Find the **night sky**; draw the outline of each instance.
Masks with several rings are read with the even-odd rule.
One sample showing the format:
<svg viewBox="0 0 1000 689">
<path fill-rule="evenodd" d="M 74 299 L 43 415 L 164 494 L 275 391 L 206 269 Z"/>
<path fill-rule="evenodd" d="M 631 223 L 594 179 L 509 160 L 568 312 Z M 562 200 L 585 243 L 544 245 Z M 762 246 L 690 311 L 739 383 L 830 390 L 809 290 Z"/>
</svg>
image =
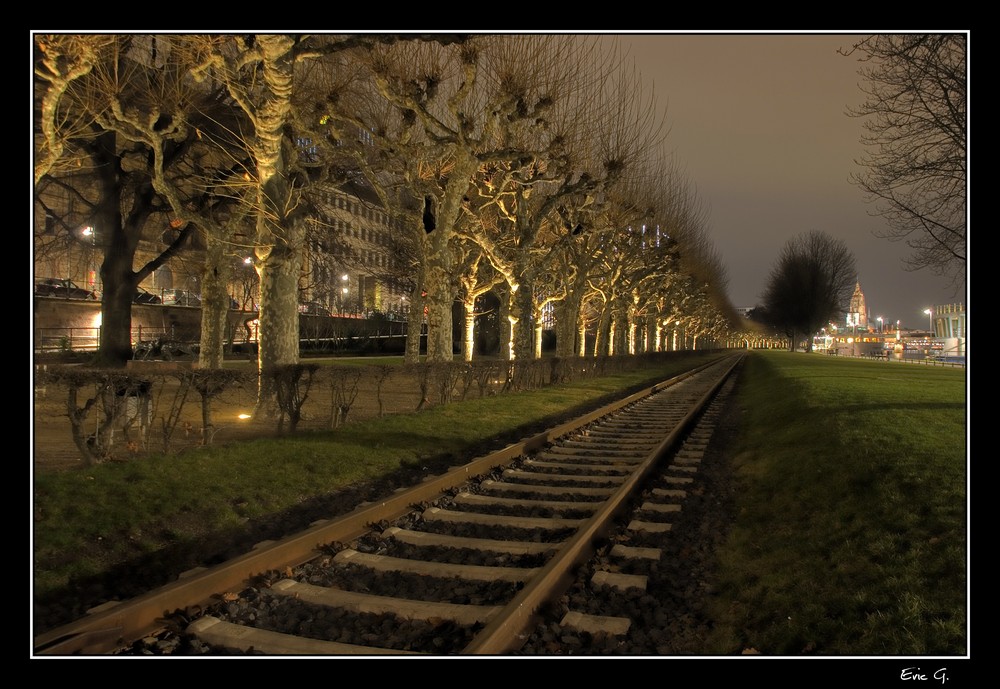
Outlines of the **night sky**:
<svg viewBox="0 0 1000 689">
<path fill-rule="evenodd" d="M 861 35 L 807 34 L 620 34 L 622 47 L 627 49 L 646 82 L 650 83 L 670 128 L 666 144 L 707 210 L 707 234 L 728 274 L 730 300 L 734 307 L 755 306 L 764 290 L 769 271 L 786 241 L 801 233 L 817 230 L 844 241 L 855 256 L 859 279 L 873 320 L 878 316 L 906 327 L 926 329 L 925 308 L 938 304 L 968 302 L 965 284 L 956 289 L 927 271 L 906 272 L 901 259 L 909 253 L 904 244 L 874 237 L 873 231 L 885 226 L 881 218 L 873 217 L 861 191 L 847 180 L 850 174 L 861 170 L 853 161 L 862 156 L 862 121 L 846 116 L 846 109 L 863 103 L 857 59 L 837 54 Z"/>
</svg>

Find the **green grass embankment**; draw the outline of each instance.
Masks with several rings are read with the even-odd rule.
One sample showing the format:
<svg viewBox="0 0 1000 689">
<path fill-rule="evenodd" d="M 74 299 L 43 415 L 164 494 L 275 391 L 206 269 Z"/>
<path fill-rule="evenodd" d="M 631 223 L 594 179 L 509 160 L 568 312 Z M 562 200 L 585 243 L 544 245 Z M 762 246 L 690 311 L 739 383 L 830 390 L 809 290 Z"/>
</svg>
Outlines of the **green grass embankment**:
<svg viewBox="0 0 1000 689">
<path fill-rule="evenodd" d="M 967 651 L 967 419 L 966 370 L 831 358 L 785 352 L 758 352 L 746 364 L 740 396 L 744 424 L 738 452 L 730 458 L 738 481 L 736 520 L 726 546 L 719 553 L 721 578 L 714 602 L 717 636 L 712 642 L 718 653 L 739 653 L 749 649 L 768 655 L 964 655 Z"/>
<path fill-rule="evenodd" d="M 282 437 L 206 447 L 167 456 L 151 456 L 126 462 L 111 462 L 80 470 L 35 473 L 33 530 L 35 595 L 42 598 L 108 571 L 160 551 L 183 552 L 186 546 L 214 534 L 233 534 L 250 521 L 272 519 L 322 495 L 434 459 L 439 467 L 469 459 L 498 437 L 510 442 L 544 419 L 561 417 L 571 410 L 596 407 L 600 401 L 628 389 L 644 387 L 687 370 L 692 361 L 707 361 L 722 354 L 694 352 L 664 358 L 649 368 L 530 391 L 471 400 L 346 425 L 335 430 L 302 432 Z"/>
<path fill-rule="evenodd" d="M 836 358 L 774 351 L 753 353 L 745 365 L 738 393 L 743 429 L 728 457 L 738 486 L 736 515 L 728 540 L 718 553 L 719 565 L 709 609 L 716 633 L 705 644 L 706 656 L 748 652 L 784 656 L 964 655 L 967 651 L 967 419 L 966 370 Z M 571 409 L 592 404 L 613 392 L 669 377 L 681 367 L 680 361 L 658 368 L 524 393 L 463 402 L 351 425 L 329 432 L 314 432 L 65 472 L 39 473 L 35 476 L 34 515 L 35 595 L 44 596 L 148 553 L 217 533 L 231 533 L 247 521 L 281 513 L 315 497 L 419 463 L 425 456 L 463 458 L 470 448 Z"/>
</svg>

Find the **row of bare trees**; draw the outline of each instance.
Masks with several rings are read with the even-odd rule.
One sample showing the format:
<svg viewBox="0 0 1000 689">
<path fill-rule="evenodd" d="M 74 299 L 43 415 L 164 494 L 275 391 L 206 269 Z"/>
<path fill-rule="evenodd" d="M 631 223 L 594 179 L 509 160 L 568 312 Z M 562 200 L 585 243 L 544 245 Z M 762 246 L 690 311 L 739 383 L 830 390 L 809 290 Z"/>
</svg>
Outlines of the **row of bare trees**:
<svg viewBox="0 0 1000 689">
<path fill-rule="evenodd" d="M 554 310 L 559 356 L 581 355 L 586 330 L 597 332 L 596 356 L 664 349 L 664 329 L 681 327 L 693 339 L 723 340 L 737 322 L 725 296 L 725 273 L 705 235 L 703 212 L 694 192 L 663 151 L 666 130 L 655 98 L 611 40 L 596 37 L 548 35 L 94 35 L 42 34 L 35 36 L 35 203 L 52 221 L 44 233 L 36 233 L 36 252 L 55 248 L 83 223 L 100 229 L 103 328 L 98 362 L 118 366 L 130 357 L 131 298 L 138 283 L 194 243 L 203 249 L 201 367 L 219 368 L 234 255 L 250 254 L 259 277 L 259 370 L 295 364 L 299 356 L 298 292 L 320 189 L 349 183 L 369 190 L 399 230 L 388 241 L 410 295 L 410 333 L 418 333 L 426 317 L 427 361 L 450 361 L 453 355 L 452 308 L 457 300 L 466 307 L 464 357 L 471 360 L 474 304 L 487 290 L 499 294 L 502 349 L 512 359 L 539 357 L 543 312 Z M 163 229 L 160 252 L 137 265 L 137 249 L 152 227 Z M 417 361 L 419 337 L 408 340 L 407 361 Z M 274 398 L 263 375 L 260 404 Z"/>
</svg>

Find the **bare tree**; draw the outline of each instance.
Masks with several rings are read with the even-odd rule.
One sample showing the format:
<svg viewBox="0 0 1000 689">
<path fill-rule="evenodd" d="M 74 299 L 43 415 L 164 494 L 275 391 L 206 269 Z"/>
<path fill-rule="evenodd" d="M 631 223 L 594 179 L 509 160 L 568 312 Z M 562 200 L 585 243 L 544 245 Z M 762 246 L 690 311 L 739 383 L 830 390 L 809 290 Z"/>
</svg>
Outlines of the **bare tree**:
<svg viewBox="0 0 1000 689">
<path fill-rule="evenodd" d="M 36 139 L 34 163 L 34 181 L 36 185 L 46 175 L 71 169 L 82 161 L 79 157 L 65 155 L 72 141 L 92 134 L 92 112 L 88 109 L 71 109 L 63 107 L 63 99 L 78 81 L 90 75 L 94 67 L 103 57 L 103 50 L 118 40 L 113 36 L 71 35 L 50 34 L 38 36 L 34 45 L 36 51 L 34 72 L 36 80 Z"/>
<path fill-rule="evenodd" d="M 100 264 L 102 291 L 102 328 L 97 361 L 119 367 L 131 356 L 131 305 L 137 284 L 182 251 L 194 235 L 195 224 L 179 219 L 154 185 L 152 159 L 157 158 L 160 170 L 168 177 L 190 163 L 197 143 L 194 126 L 179 132 L 172 127 L 177 120 L 192 121 L 182 115 L 206 107 L 206 92 L 185 81 L 185 68 L 172 60 L 166 45 L 155 36 L 141 35 L 101 36 L 62 36 L 36 36 L 36 144 L 38 151 L 35 193 L 36 208 L 56 222 L 56 236 L 71 237 L 85 224 Z M 157 250 L 136 267 L 139 245 L 153 230 Z M 138 123 L 146 130 L 173 129 L 175 136 L 144 137 Z M 189 195 L 181 202 L 195 208 L 200 202 Z M 36 248 L 43 247 L 47 236 L 36 237 Z"/>
<path fill-rule="evenodd" d="M 543 80 L 541 93 L 551 101 L 543 128 L 504 128 L 515 155 L 490 160 L 476 179 L 480 214 L 486 211 L 496 214 L 495 233 L 480 233 L 469 238 L 481 245 L 492 263 L 508 282 L 508 319 L 512 326 L 512 346 L 503 348 L 521 360 L 540 356 L 544 312 L 550 306 L 570 298 L 572 314 L 564 313 L 564 317 L 576 322 L 581 297 L 580 284 L 585 278 L 578 270 L 556 267 L 574 254 L 570 244 L 586 244 L 586 233 L 602 231 L 586 220 L 594 214 L 585 210 L 629 176 L 659 144 L 662 128 L 657 107 L 634 71 L 614 49 L 594 50 L 587 42 L 555 45 L 551 82 Z M 586 50 L 576 58 L 574 71 L 566 73 L 563 64 L 571 50 Z"/>
<path fill-rule="evenodd" d="M 263 34 L 203 37 L 201 60 L 191 71 L 192 76 L 222 84 L 247 121 L 244 143 L 252 164 L 247 172 L 255 191 L 253 259 L 260 278 L 260 298 L 258 370 L 295 364 L 299 355 L 298 295 L 306 245 L 307 218 L 314 212 L 306 192 L 313 182 L 331 178 L 331 164 L 341 159 L 319 148 L 325 142 L 327 108 L 334 108 L 329 76 L 344 67 L 344 54 L 363 55 L 377 44 L 400 40 L 399 36 L 352 35 L 348 36 Z M 267 377 L 261 376 L 258 411 L 273 402 L 273 391 L 266 389 Z M 432 36 L 427 40 L 445 42 L 452 38 Z"/>
<path fill-rule="evenodd" d="M 807 351 L 811 351 L 813 334 L 829 321 L 838 318 L 849 301 L 856 278 L 855 259 L 842 240 L 836 240 L 821 232 L 811 232 L 792 239 L 786 244 L 771 271 L 762 301 L 768 323 L 783 330 L 790 337 L 790 348 L 794 349 L 796 335 L 807 335 Z"/>
<path fill-rule="evenodd" d="M 565 158 L 574 119 L 590 120 L 579 107 L 589 102 L 579 95 L 601 83 L 608 66 L 593 62 L 594 42 L 574 36 L 511 35 L 479 36 L 452 49 L 400 44 L 373 52 L 372 68 L 380 94 L 417 125 L 407 140 L 392 142 L 392 148 L 422 162 L 429 174 L 423 177 L 426 189 L 422 195 L 424 240 L 422 265 L 428 313 L 428 359 L 451 360 L 451 317 L 455 296 L 456 258 L 452 242 L 471 205 L 481 208 L 474 180 L 492 186 L 485 198 L 504 205 L 497 215 L 504 217 L 510 234 L 518 234 L 524 257 L 550 219 L 546 202 L 552 195 L 544 187 L 583 191 L 582 167 L 574 166 L 571 158 Z M 534 271 L 484 246 L 489 261 L 511 284 L 511 292 L 519 302 L 517 317 L 527 324 L 534 299 L 530 285 Z M 606 152 L 606 162 L 621 152 L 625 141 L 644 136 L 647 130 L 639 127 L 617 135 L 615 153 Z M 522 344 L 522 356 L 529 356 L 530 348 Z M 634 93 L 630 93 L 627 102 L 634 103 Z"/>
<path fill-rule="evenodd" d="M 875 35 L 859 41 L 843 54 L 860 56 L 860 74 L 866 79 L 862 89 L 867 98 L 863 105 L 848 110 L 848 115 L 864 119 L 865 133 L 862 140 L 869 152 L 857 163 L 865 169 L 851 179 L 863 191 L 890 227 L 879 235 L 891 240 L 904 240 L 912 252 L 905 262 L 910 269 L 927 269 L 950 278 L 958 286 L 964 281 L 967 253 L 966 238 L 967 212 L 966 207 L 967 163 L 966 134 L 967 87 L 967 36 L 962 33 L 931 34 Z"/>
</svg>

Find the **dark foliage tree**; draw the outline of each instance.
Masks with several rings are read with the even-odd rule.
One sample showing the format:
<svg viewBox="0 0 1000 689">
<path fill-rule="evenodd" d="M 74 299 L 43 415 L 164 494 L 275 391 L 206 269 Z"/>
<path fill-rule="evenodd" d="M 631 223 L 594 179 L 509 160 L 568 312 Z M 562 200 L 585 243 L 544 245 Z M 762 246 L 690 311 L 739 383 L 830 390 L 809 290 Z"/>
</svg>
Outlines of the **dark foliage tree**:
<svg viewBox="0 0 1000 689">
<path fill-rule="evenodd" d="M 864 169 L 851 179 L 877 207 L 875 213 L 886 220 L 889 228 L 877 234 L 887 239 L 905 241 L 912 251 L 905 264 L 912 270 L 925 268 L 950 278 L 957 286 L 963 283 L 966 264 L 966 199 L 967 175 L 966 130 L 967 87 L 967 36 L 962 33 L 935 34 L 877 35 L 864 38 L 844 54 L 860 56 L 865 104 L 847 111 L 850 116 L 864 119 L 863 143 L 869 151 L 858 163 Z"/>
<path fill-rule="evenodd" d="M 790 348 L 794 349 L 797 335 L 807 335 L 807 351 L 812 351 L 811 335 L 830 320 L 838 317 L 850 299 L 856 276 L 854 257 L 842 240 L 836 240 L 821 232 L 813 232 L 791 239 L 784 247 L 770 274 L 763 298 L 762 316 L 768 324 L 786 334 L 790 339 Z"/>
<path fill-rule="evenodd" d="M 35 210 L 54 221 L 55 233 L 35 234 L 36 252 L 64 249 L 84 225 L 88 227 L 90 243 L 97 255 L 102 289 L 102 326 L 97 362 L 120 367 L 131 357 L 131 305 L 138 284 L 189 245 L 196 226 L 176 218 L 153 184 L 151 160 L 156 156 L 163 174 L 169 177 L 190 163 L 190 154 L 197 141 L 196 135 L 160 136 L 153 142 L 139 134 L 138 122 L 158 130 L 170 129 L 183 112 L 197 110 L 203 104 L 185 83 L 182 70 L 167 59 L 160 43 L 152 36 L 97 36 L 41 35 L 35 38 Z M 146 262 L 137 262 L 139 246 L 151 229 L 163 239 Z M 197 201 L 186 197 L 185 201 L 197 206 Z"/>
</svg>

